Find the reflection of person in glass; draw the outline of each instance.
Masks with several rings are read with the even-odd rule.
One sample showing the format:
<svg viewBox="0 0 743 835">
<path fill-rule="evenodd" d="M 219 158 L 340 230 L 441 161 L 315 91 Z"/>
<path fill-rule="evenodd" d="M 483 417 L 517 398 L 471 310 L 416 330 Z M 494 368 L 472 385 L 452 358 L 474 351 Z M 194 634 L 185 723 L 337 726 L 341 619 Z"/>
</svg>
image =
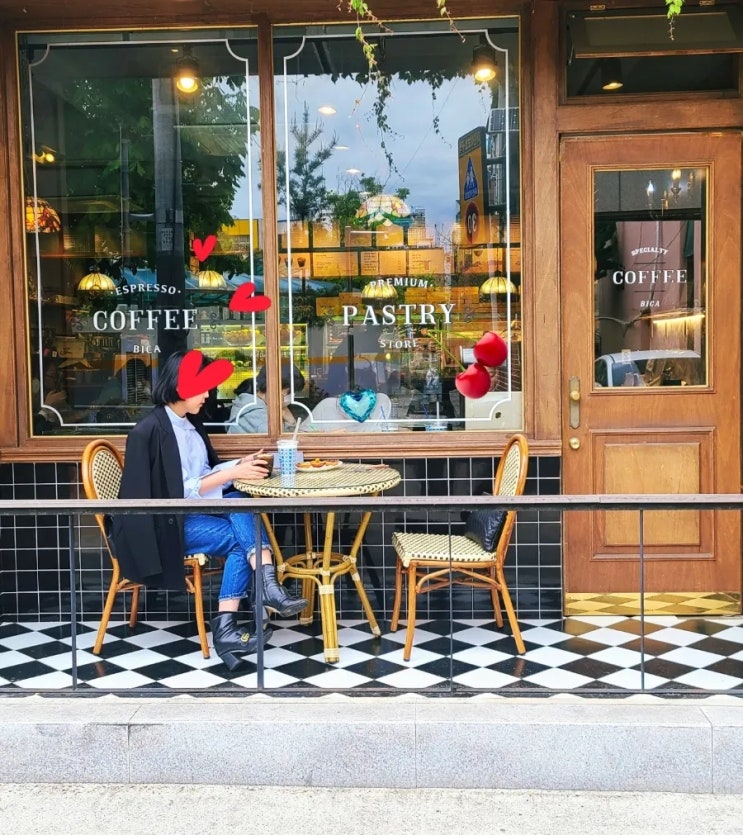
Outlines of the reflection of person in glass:
<svg viewBox="0 0 743 835">
<path fill-rule="evenodd" d="M 252 392 L 252 380 L 244 380 L 235 390 L 235 398 L 232 405 L 227 431 L 231 434 L 242 433 L 268 433 L 268 408 L 266 400 L 267 386 L 267 376 L 266 367 L 262 366 L 255 380 L 255 398 Z M 292 386 L 295 394 L 304 388 L 305 380 L 300 370 L 289 363 L 282 363 L 281 383 L 282 395 L 282 421 L 284 430 L 292 430 L 297 421 L 289 408 Z"/>
<path fill-rule="evenodd" d="M 327 395 L 338 395 L 350 389 L 349 366 L 353 364 L 354 380 L 354 388 L 368 388 L 377 391 L 379 380 L 384 378 L 380 372 L 384 361 L 379 359 L 381 351 L 379 341 L 382 331 L 381 327 L 370 325 L 362 328 L 352 334 L 344 335 L 331 356 L 326 382 L 322 387 Z"/>
<path fill-rule="evenodd" d="M 96 416 L 98 422 L 109 423 L 129 420 L 130 414 L 128 410 L 138 419 L 152 406 L 151 392 L 147 364 L 140 358 L 130 357 L 122 367 L 106 381 L 96 399 L 97 405 L 101 407 Z"/>
<path fill-rule="evenodd" d="M 77 410 L 71 405 L 68 392 L 65 373 L 62 366 L 62 361 L 56 357 L 44 358 L 43 367 L 43 389 L 40 385 L 37 391 L 33 391 L 34 386 L 32 384 L 32 393 L 38 402 L 43 391 L 43 402 L 35 412 L 34 423 L 34 431 L 42 433 L 46 430 L 61 425 L 74 423 L 87 418 L 88 409 Z"/>
<path fill-rule="evenodd" d="M 237 626 L 237 614 L 241 599 L 246 597 L 251 583 L 257 552 L 253 517 L 251 513 L 194 514 L 119 515 L 113 517 L 112 532 L 117 557 L 127 578 L 152 586 L 178 590 L 185 590 L 184 555 L 190 553 L 206 553 L 226 556 L 217 614 L 211 622 L 215 650 L 231 670 L 258 647 L 255 636 Z M 127 438 L 125 461 L 119 498 L 182 499 L 244 498 L 243 494 L 230 490 L 233 480 L 266 478 L 266 464 L 255 454 L 221 464 L 197 415 L 208 396 L 208 391 L 184 399 L 178 392 L 178 373 L 184 353 L 172 354 L 163 366 L 153 393 L 154 409 L 137 423 Z M 277 580 L 269 546 L 264 539 L 261 548 L 264 605 L 284 617 L 294 616 L 307 605 L 307 601 L 289 594 Z"/>
<path fill-rule="evenodd" d="M 151 395 L 147 366 L 141 358 L 129 358 L 124 365 L 113 376 L 109 377 L 98 396 L 97 401 L 100 406 L 125 404 L 130 405 L 139 404 L 149 400 Z"/>
</svg>

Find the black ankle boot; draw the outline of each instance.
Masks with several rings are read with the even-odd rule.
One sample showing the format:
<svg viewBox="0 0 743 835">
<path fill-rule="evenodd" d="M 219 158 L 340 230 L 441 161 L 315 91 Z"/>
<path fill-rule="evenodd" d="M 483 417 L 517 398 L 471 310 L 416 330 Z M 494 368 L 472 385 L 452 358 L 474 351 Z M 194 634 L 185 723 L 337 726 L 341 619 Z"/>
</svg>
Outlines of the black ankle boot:
<svg viewBox="0 0 743 835">
<path fill-rule="evenodd" d="M 277 612 L 280 617 L 290 617 L 302 611 L 309 604 L 306 599 L 289 594 L 277 580 L 275 566 L 271 565 L 262 565 L 263 593 L 263 605 Z"/>
<path fill-rule="evenodd" d="M 210 623 L 213 639 L 213 645 L 215 650 L 230 671 L 238 667 L 245 660 L 242 656 L 254 653 L 257 649 L 257 636 L 237 627 L 237 612 L 218 612 L 212 619 Z M 264 644 L 270 637 L 273 630 L 264 630 Z"/>
<path fill-rule="evenodd" d="M 266 613 L 262 623 L 264 647 L 271 638 L 275 630 Z M 247 633 L 249 636 L 257 634 L 258 628 L 256 622 L 253 620 L 249 620 L 243 625 L 238 627 L 238 631 Z"/>
</svg>

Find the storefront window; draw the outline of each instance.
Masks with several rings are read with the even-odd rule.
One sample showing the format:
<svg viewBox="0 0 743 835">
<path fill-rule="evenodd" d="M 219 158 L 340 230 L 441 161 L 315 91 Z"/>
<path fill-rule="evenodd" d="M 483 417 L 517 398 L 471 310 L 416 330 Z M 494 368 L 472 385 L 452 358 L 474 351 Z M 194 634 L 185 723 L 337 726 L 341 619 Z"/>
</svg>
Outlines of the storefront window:
<svg viewBox="0 0 743 835">
<path fill-rule="evenodd" d="M 693 168 L 595 172 L 594 224 L 595 244 L 595 388 L 706 385 L 706 170 Z"/>
<path fill-rule="evenodd" d="M 291 394 L 306 431 L 362 430 L 473 430 L 514 429 L 522 426 L 521 375 L 520 143 L 518 21 L 510 19 L 457 23 L 463 38 L 438 22 L 399 24 L 375 40 L 378 77 L 370 79 L 366 60 L 350 27 L 283 27 L 275 29 L 275 71 L 279 193 L 279 273 L 281 277 L 281 350 L 287 361 L 301 370 L 306 387 Z M 456 374 L 474 362 L 473 345 L 488 331 L 497 331 L 509 344 L 508 360 L 491 373 L 491 390 L 481 399 L 462 398 L 455 385 Z M 491 70 L 478 82 L 474 71 L 484 63 Z"/>
<path fill-rule="evenodd" d="M 265 360 L 264 315 L 231 311 L 228 304 L 237 287 L 249 281 L 263 292 L 261 194 L 258 185 L 258 110 L 257 51 L 254 29 L 227 32 L 131 32 L 69 35 L 39 34 L 21 36 L 19 46 L 23 117 L 23 142 L 32 429 L 34 434 L 123 433 L 152 406 L 150 395 L 164 357 L 178 349 L 197 348 L 212 359 L 224 357 L 234 362 L 234 374 L 209 399 L 204 414 L 212 431 L 223 431 L 237 387 L 247 387 L 246 407 L 258 403 L 251 383 Z"/>
</svg>

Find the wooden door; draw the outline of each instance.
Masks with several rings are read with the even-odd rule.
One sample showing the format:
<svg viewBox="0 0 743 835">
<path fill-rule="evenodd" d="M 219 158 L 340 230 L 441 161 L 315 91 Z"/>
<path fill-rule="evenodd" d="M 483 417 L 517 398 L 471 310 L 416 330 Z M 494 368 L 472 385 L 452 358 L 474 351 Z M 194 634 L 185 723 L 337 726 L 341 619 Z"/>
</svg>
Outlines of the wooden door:
<svg viewBox="0 0 743 835">
<path fill-rule="evenodd" d="M 739 134 L 707 133 L 563 139 L 561 150 L 561 250 L 563 393 L 563 489 L 566 494 L 637 493 L 737 493 L 740 488 L 740 420 L 741 142 Z M 644 515 L 645 601 L 658 600 L 657 612 L 739 612 L 741 584 L 741 544 L 739 514 L 731 511 L 646 511 Z M 630 612 L 639 603 L 639 511 L 596 512 L 564 514 L 565 612 Z"/>
</svg>

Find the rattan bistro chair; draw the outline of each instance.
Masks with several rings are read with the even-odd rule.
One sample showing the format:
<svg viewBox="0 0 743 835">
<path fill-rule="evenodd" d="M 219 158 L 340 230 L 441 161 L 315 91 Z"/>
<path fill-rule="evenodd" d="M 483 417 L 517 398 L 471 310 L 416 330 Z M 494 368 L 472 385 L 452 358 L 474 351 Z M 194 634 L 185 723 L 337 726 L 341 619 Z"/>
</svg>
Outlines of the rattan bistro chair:
<svg viewBox="0 0 743 835">
<path fill-rule="evenodd" d="M 100 438 L 89 443 L 83 452 L 82 465 L 82 477 L 86 498 L 112 501 L 118 498 L 123 468 L 123 456 L 111 442 Z M 100 625 L 92 652 L 96 655 L 100 654 L 108 624 L 117 596 L 120 592 L 132 591 L 129 622 L 131 629 L 136 625 L 138 614 L 139 594 L 144 585 L 122 577 L 119 563 L 114 554 L 106 526 L 106 514 L 94 514 L 103 537 L 112 565 L 112 576 Z M 210 658 L 203 608 L 203 577 L 222 573 L 224 558 L 217 558 L 220 566 L 206 567 L 209 558 L 204 554 L 190 554 L 185 557 L 187 590 L 194 595 L 195 615 L 203 658 Z"/>
<path fill-rule="evenodd" d="M 394 532 L 392 542 L 397 554 L 395 596 L 390 631 L 398 630 L 402 593 L 402 575 L 406 574 L 408 597 L 408 616 L 404 658 L 410 660 L 415 628 L 417 595 L 452 585 L 461 585 L 490 590 L 497 625 L 502 628 L 503 620 L 499 597 L 501 595 L 519 654 L 523 654 L 525 649 L 504 574 L 503 567 L 516 517 L 516 510 L 506 512 L 505 521 L 492 552 L 484 549 L 464 535 L 430 534 Z M 493 495 L 514 496 L 523 494 L 528 466 L 528 445 L 524 436 L 516 433 L 509 441 L 499 462 L 494 481 Z"/>
</svg>

